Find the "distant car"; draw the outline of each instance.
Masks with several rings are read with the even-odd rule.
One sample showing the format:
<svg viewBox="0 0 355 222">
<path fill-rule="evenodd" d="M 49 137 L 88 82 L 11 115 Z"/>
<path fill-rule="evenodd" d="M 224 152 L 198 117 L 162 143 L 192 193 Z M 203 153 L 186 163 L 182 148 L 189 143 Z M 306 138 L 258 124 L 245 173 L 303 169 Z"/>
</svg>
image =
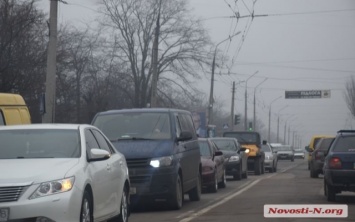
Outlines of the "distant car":
<svg viewBox="0 0 355 222">
<path fill-rule="evenodd" d="M 233 179 L 237 180 L 241 180 L 243 178 L 247 178 L 248 176 L 247 161 L 248 157 L 247 152 L 248 154 L 249 149 L 243 148 L 239 144 L 237 139 L 229 137 L 214 137 L 209 139 L 216 144 L 219 150 L 223 152 L 225 158 L 228 160 L 226 164 L 226 175 L 231 176 L 233 176 Z"/>
<path fill-rule="evenodd" d="M 326 155 L 323 169 L 324 175 L 324 193 L 328 201 L 335 201 L 336 197 L 336 194 L 346 191 L 355 192 L 355 134 L 355 130 L 340 130 L 337 134 Z"/>
<path fill-rule="evenodd" d="M 266 141 L 263 141 L 262 148 L 265 154 L 265 159 L 264 163 L 265 169 L 267 169 L 270 173 L 278 171 L 277 170 L 277 164 L 278 162 L 277 151 L 272 148 Z"/>
<path fill-rule="evenodd" d="M 310 177 L 313 178 L 318 178 L 319 174 L 323 174 L 323 167 L 324 163 L 325 155 L 334 139 L 335 138 L 321 138 L 318 142 L 316 146 L 315 145 L 315 150 L 311 153 L 310 166 Z"/>
<path fill-rule="evenodd" d="M 0 184 L 0 221 L 100 221 L 112 218 L 116 221 L 127 221 L 129 214 L 129 195 L 130 185 L 125 157 L 115 150 L 113 146 L 103 133 L 95 127 L 90 125 L 66 124 L 35 124 L 31 125 L 21 125 L 0 127 L 0 167 L 1 171 Z"/>
<path fill-rule="evenodd" d="M 310 163 L 312 152 L 314 151 L 315 147 L 320 139 L 323 138 L 334 138 L 334 136 L 328 135 L 313 135 L 310 141 L 309 145 L 306 146 L 305 149 L 308 153 L 307 157 L 308 161 L 308 170 L 310 170 Z"/>
<path fill-rule="evenodd" d="M 290 145 L 283 145 L 278 148 L 277 155 L 279 160 L 291 160 L 293 163 L 294 159 L 294 151 Z"/>
<path fill-rule="evenodd" d="M 225 188 L 226 186 L 225 163 L 225 159 L 222 151 L 218 150 L 217 146 L 213 143 L 207 138 L 198 138 L 201 156 L 202 170 L 202 187 L 205 188 L 209 191 L 213 192 L 217 192 L 218 188 Z"/>
<path fill-rule="evenodd" d="M 301 149 L 295 149 L 294 152 L 294 158 L 297 159 L 304 159 L 305 157 L 305 151 Z"/>
</svg>

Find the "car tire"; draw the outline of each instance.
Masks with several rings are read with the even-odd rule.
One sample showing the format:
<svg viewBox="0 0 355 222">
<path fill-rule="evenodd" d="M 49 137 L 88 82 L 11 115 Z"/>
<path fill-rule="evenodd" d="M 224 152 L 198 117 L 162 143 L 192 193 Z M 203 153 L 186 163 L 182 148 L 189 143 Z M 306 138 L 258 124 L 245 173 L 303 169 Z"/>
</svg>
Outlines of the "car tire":
<svg viewBox="0 0 355 222">
<path fill-rule="evenodd" d="M 239 168 L 239 169 L 237 173 L 233 175 L 233 179 L 236 180 L 241 180 L 242 178 L 242 167 L 240 163 Z"/>
<path fill-rule="evenodd" d="M 247 179 L 248 177 L 248 171 L 247 168 L 243 174 L 242 173 L 242 178 Z"/>
<path fill-rule="evenodd" d="M 265 169 L 264 162 L 262 162 L 261 165 L 261 174 L 264 174 L 265 173 Z"/>
<path fill-rule="evenodd" d="M 215 168 L 214 179 L 214 183 L 209 187 L 209 191 L 213 193 L 216 193 L 218 190 L 218 178 L 217 171 Z"/>
<path fill-rule="evenodd" d="M 87 190 L 85 190 L 84 193 L 81 206 L 80 217 L 80 222 L 92 222 L 93 220 L 93 211 L 92 213 L 93 205 L 91 196 Z"/>
<path fill-rule="evenodd" d="M 277 172 L 277 161 L 273 169 L 273 172 Z"/>
<path fill-rule="evenodd" d="M 227 181 L 226 180 L 226 176 L 225 171 L 224 169 L 222 178 L 221 182 L 218 183 L 218 187 L 221 188 L 225 188 L 226 186 Z"/>
<path fill-rule="evenodd" d="M 108 221 L 110 222 L 128 222 L 129 212 L 129 205 L 128 201 L 129 197 L 129 192 L 125 186 L 121 200 L 120 214 L 116 217 L 111 220 Z"/>
<path fill-rule="evenodd" d="M 310 177 L 313 178 L 318 178 L 318 173 L 314 170 L 312 166 L 310 166 Z"/>
<path fill-rule="evenodd" d="M 179 173 L 177 176 L 175 187 L 175 189 L 173 193 L 172 197 L 169 201 L 170 208 L 174 210 L 178 210 L 181 209 L 183 202 L 183 196 L 184 198 L 183 192 L 181 179 Z"/>
<path fill-rule="evenodd" d="M 255 175 L 260 175 L 261 173 L 261 160 L 258 158 L 257 158 L 254 163 L 254 171 Z"/>
<path fill-rule="evenodd" d="M 330 185 L 325 182 L 324 183 L 324 188 L 327 199 L 327 201 L 332 202 L 336 201 L 335 200 L 336 194 L 334 187 Z"/>
<path fill-rule="evenodd" d="M 198 172 L 197 184 L 196 185 L 193 189 L 188 192 L 190 201 L 199 201 L 201 198 L 201 174 Z"/>
</svg>

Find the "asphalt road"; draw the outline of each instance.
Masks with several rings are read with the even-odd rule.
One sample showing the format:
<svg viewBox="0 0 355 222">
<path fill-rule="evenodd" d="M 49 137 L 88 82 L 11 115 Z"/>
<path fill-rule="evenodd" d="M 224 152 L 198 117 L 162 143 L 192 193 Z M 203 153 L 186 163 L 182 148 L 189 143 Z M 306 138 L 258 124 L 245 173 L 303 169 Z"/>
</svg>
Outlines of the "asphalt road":
<svg viewBox="0 0 355 222">
<path fill-rule="evenodd" d="M 164 209 L 164 204 L 155 206 L 143 206 L 132 213 L 129 219 L 130 222 L 155 221 L 176 222 L 196 222 L 200 221 L 209 222 L 216 222 L 221 221 L 225 222 L 234 221 L 242 222 L 265 221 L 284 221 L 301 222 L 310 221 L 314 222 L 327 221 L 355 221 L 355 193 L 345 193 L 338 196 L 335 203 L 329 203 L 323 194 L 323 180 L 322 176 L 316 179 L 310 178 L 306 161 L 298 159 L 293 162 L 285 160 L 279 161 L 277 173 L 266 173 L 260 176 L 256 176 L 250 173 L 248 178 L 240 181 L 228 180 L 227 187 L 223 189 L 219 189 L 217 193 L 203 193 L 200 201 L 191 203 L 186 195 L 182 210 L 173 211 Z M 282 206 L 289 204 L 300 204 L 306 208 L 312 205 L 321 207 L 325 204 L 343 204 L 348 206 L 348 218 L 298 218 L 294 217 L 288 218 L 264 218 L 264 204 L 279 204 Z"/>
</svg>

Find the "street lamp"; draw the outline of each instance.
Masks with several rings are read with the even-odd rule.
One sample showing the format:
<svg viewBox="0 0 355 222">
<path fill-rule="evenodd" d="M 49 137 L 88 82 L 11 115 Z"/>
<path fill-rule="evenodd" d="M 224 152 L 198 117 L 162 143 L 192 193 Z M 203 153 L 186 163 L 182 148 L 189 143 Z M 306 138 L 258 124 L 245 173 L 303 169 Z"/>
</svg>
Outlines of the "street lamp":
<svg viewBox="0 0 355 222">
<path fill-rule="evenodd" d="M 212 123 L 213 111 L 213 103 L 214 103 L 213 99 L 213 95 L 214 79 L 215 61 L 215 59 L 217 51 L 218 46 L 224 42 L 228 40 L 229 40 L 233 39 L 231 38 L 241 33 L 240 31 L 233 35 L 223 40 L 216 45 L 213 57 L 212 68 L 211 82 L 210 93 L 209 101 L 208 112 L 208 125 Z"/>
<path fill-rule="evenodd" d="M 267 80 L 267 78 L 266 78 L 254 88 L 254 94 L 253 109 L 253 127 L 254 131 L 257 131 L 256 126 L 256 90 L 258 86 L 259 86 Z"/>
<path fill-rule="evenodd" d="M 245 80 L 246 84 L 245 89 L 245 111 L 244 116 L 245 118 L 244 123 L 244 127 L 246 131 L 247 129 L 247 84 L 248 80 L 259 72 L 260 71 L 257 71 Z"/>
<path fill-rule="evenodd" d="M 279 141 L 279 128 L 280 116 L 280 112 L 289 106 L 287 105 L 285 106 L 279 110 L 278 115 L 277 131 L 277 144 Z"/>
<path fill-rule="evenodd" d="M 270 143 L 270 134 L 271 120 L 271 107 L 274 102 L 283 97 L 281 96 L 280 96 L 276 98 L 270 103 L 269 112 L 269 119 L 268 134 L 268 140 Z"/>
</svg>

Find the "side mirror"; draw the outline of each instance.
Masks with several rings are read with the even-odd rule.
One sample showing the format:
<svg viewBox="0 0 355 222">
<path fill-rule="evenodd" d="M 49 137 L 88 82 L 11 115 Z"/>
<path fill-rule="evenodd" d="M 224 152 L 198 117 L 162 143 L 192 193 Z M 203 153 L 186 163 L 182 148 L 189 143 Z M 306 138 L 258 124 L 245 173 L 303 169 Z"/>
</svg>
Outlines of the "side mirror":
<svg viewBox="0 0 355 222">
<path fill-rule="evenodd" d="M 267 144 L 267 141 L 265 140 L 263 140 L 262 144 L 265 145 Z"/>
<path fill-rule="evenodd" d="M 100 161 L 105 160 L 110 158 L 110 153 L 108 151 L 101 149 L 96 148 L 92 148 L 90 151 L 90 156 L 89 161 Z"/>
<path fill-rule="evenodd" d="M 192 138 L 192 133 L 188 131 L 183 131 L 179 134 L 181 135 L 177 138 L 177 141 L 184 141 L 191 140 Z"/>
<path fill-rule="evenodd" d="M 311 150 L 309 146 L 305 146 L 305 150 L 308 152 L 313 152 L 313 150 Z"/>
<path fill-rule="evenodd" d="M 221 151 L 215 151 L 215 156 L 222 156 L 223 154 L 223 152 Z"/>
</svg>

